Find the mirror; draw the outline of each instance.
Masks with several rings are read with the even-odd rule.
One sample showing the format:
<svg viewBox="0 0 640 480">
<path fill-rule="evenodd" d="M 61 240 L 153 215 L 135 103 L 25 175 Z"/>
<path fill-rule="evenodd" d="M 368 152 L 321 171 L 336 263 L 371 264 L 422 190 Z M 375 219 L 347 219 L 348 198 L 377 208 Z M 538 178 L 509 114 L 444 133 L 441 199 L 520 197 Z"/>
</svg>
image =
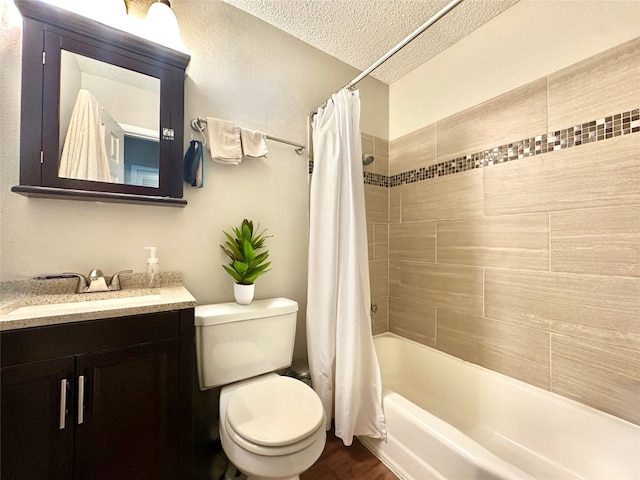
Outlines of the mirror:
<svg viewBox="0 0 640 480">
<path fill-rule="evenodd" d="M 159 187 L 159 171 L 160 79 L 93 59 L 67 50 L 62 50 L 60 63 L 59 138 L 59 177 L 153 187 Z"/>
<path fill-rule="evenodd" d="M 23 17 L 22 93 L 20 151 L 20 184 L 11 188 L 13 192 L 31 196 L 128 203 L 149 203 L 183 207 L 187 203 L 183 198 L 183 175 L 184 81 L 189 55 L 110 27 L 39 0 L 14 0 Z"/>
</svg>

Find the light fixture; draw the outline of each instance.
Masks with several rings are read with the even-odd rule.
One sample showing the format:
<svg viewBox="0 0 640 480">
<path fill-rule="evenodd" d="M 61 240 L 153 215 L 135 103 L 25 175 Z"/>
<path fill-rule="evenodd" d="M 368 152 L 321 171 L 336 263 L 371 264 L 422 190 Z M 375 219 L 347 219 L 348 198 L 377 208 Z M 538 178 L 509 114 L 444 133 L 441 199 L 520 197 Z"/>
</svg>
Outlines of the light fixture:
<svg viewBox="0 0 640 480">
<path fill-rule="evenodd" d="M 169 0 L 159 0 L 156 2 L 152 3 L 147 12 L 146 21 L 147 38 L 163 45 L 179 50 L 184 51 L 184 46 L 181 39 L 180 32 L 177 20 L 170 6 Z"/>
</svg>

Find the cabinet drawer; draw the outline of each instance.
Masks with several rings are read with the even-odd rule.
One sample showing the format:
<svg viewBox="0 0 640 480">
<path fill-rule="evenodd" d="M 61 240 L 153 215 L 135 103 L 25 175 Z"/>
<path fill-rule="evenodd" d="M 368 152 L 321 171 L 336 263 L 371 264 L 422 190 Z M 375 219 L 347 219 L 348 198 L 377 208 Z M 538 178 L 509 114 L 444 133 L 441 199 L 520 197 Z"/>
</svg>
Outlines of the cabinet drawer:
<svg viewBox="0 0 640 480">
<path fill-rule="evenodd" d="M 2 367 L 32 363 L 86 353 L 179 338 L 179 321 L 180 315 L 178 311 L 157 313 L 89 321 L 8 331 L 0 333 L 0 361 Z"/>
</svg>

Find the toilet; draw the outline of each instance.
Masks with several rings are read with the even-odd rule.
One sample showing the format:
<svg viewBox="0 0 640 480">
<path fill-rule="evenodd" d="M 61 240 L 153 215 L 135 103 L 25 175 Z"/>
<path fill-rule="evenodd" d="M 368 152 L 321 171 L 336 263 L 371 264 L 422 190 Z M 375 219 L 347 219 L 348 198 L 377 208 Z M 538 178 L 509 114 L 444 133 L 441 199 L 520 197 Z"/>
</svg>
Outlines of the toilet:
<svg viewBox="0 0 640 480">
<path fill-rule="evenodd" d="M 195 311 L 196 349 L 199 384 L 201 390 L 222 386 L 219 405 L 219 430 L 224 452 L 232 463 L 251 480 L 274 479 L 298 479 L 300 474 L 312 466 L 322 453 L 326 440 L 324 412 L 320 399 L 310 387 L 301 381 L 273 373 L 291 365 L 293 353 L 298 305 L 295 301 L 283 298 L 254 301 L 249 306 L 230 303 L 196 306 Z"/>
</svg>

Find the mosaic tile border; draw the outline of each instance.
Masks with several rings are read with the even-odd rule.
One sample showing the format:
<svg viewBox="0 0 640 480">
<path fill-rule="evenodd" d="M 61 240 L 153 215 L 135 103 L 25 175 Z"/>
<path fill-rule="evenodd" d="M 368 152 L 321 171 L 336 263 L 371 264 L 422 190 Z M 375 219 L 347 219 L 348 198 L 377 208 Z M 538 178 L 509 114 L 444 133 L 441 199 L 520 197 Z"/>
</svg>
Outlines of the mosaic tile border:
<svg viewBox="0 0 640 480">
<path fill-rule="evenodd" d="M 391 187 L 423 181 L 434 178 L 453 174 L 506 162 L 535 156 L 562 149 L 575 147 L 584 144 L 601 141 L 620 136 L 640 132 L 640 107 L 632 110 L 605 117 L 561 130 L 555 131 L 503 145 L 417 169 L 411 170 L 390 176 L 367 172 L 363 174 L 365 184 L 383 187 Z M 309 160 L 309 175 L 313 169 L 313 161 Z"/>
</svg>

